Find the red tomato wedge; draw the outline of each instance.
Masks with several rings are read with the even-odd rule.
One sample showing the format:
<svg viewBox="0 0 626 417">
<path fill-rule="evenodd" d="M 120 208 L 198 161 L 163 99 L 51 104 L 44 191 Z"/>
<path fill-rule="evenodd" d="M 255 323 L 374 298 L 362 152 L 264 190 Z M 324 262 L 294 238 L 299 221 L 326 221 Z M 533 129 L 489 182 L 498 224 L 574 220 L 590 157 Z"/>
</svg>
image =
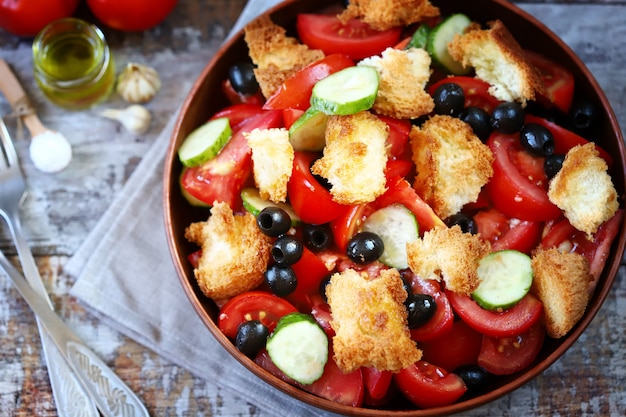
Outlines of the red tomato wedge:
<svg viewBox="0 0 626 417">
<path fill-rule="evenodd" d="M 345 253 L 349 241 L 360 229 L 365 219 L 376 210 L 374 208 L 371 204 L 362 204 L 360 205 L 348 206 L 342 214 L 331 222 L 331 229 L 337 249 L 342 253 Z"/>
<path fill-rule="evenodd" d="M 227 107 L 215 113 L 209 120 L 225 117 L 229 119 L 231 128 L 234 132 L 238 130 L 247 122 L 252 118 L 265 112 L 259 104 L 247 103 L 238 103 Z"/>
<path fill-rule="evenodd" d="M 467 365 L 476 364 L 478 356 L 480 352 L 483 339 L 483 335 L 474 330 L 461 320 L 458 320 L 453 323 L 452 329 L 443 336 L 428 342 L 419 343 L 419 346 L 423 352 L 422 360 L 441 367 L 450 372 L 462 365 Z"/>
<path fill-rule="evenodd" d="M 298 14 L 296 26 L 300 40 L 312 49 L 319 49 L 328 55 L 338 53 L 345 54 L 356 60 L 379 54 L 388 47 L 392 47 L 399 41 L 402 31 L 400 27 L 378 32 L 365 23 L 356 19 L 351 19 L 345 24 L 340 21 L 336 15 L 316 14 Z"/>
<path fill-rule="evenodd" d="M 517 335 L 526 331 L 541 319 L 543 311 L 543 305 L 539 300 L 529 293 L 519 302 L 512 307 L 502 312 L 498 312 L 486 310 L 481 307 L 468 296 L 455 293 L 449 290 L 445 291 L 455 313 L 467 324 L 475 330 L 487 336 L 500 337 L 508 337 Z"/>
<path fill-rule="evenodd" d="M 297 72 L 283 83 L 273 95 L 269 97 L 263 106 L 266 109 L 293 109 L 306 110 L 310 105 L 310 99 L 314 85 L 320 80 L 340 70 L 354 65 L 353 60 L 344 54 L 333 54 L 327 56 L 320 60 L 306 66 Z"/>
<path fill-rule="evenodd" d="M 575 83 L 573 75 L 567 69 L 537 53 L 526 50 L 526 56 L 532 65 L 539 70 L 545 89 L 543 96 L 544 100 L 544 104 L 551 104 L 556 107 L 564 113 L 568 112 L 573 100 Z"/>
<path fill-rule="evenodd" d="M 218 318 L 218 326 L 225 335 L 230 338 L 235 338 L 237 331 L 239 325 L 243 322 L 251 320 L 260 320 L 271 332 L 275 327 L 280 318 L 287 314 L 298 311 L 297 309 L 287 301 L 270 293 L 262 291 L 249 291 L 234 297 L 225 304 L 220 311 Z"/>
<path fill-rule="evenodd" d="M 481 108 L 490 114 L 493 110 L 500 102 L 498 99 L 491 95 L 487 90 L 491 87 L 488 83 L 477 78 L 466 76 L 454 76 L 444 78 L 433 84 L 428 88 L 428 92 L 432 97 L 439 86 L 449 83 L 453 83 L 459 85 L 463 90 L 465 98 L 465 103 L 464 107 L 468 107 L 472 106 Z"/>
<path fill-rule="evenodd" d="M 523 333 L 514 336 L 501 338 L 485 336 L 482 342 L 481 351 L 478 357 L 478 365 L 482 367 L 488 372 L 495 375 L 508 375 L 522 370 L 530 366 L 537 356 L 541 349 L 545 338 L 545 329 L 541 323 L 537 323 Z"/>
<path fill-rule="evenodd" d="M 423 326 L 410 330 L 412 339 L 421 342 L 431 341 L 438 338 L 443 337 L 452 329 L 454 322 L 454 314 L 451 306 L 445 293 L 438 282 L 433 280 L 424 280 L 411 273 L 411 286 L 414 293 L 427 294 L 433 297 L 437 306 L 434 316 L 426 323 Z"/>
<path fill-rule="evenodd" d="M 222 91 L 223 93 L 231 104 L 239 104 L 244 103 L 253 104 L 261 106 L 265 101 L 265 99 L 260 90 L 256 93 L 251 95 L 244 95 L 237 92 L 233 87 L 228 79 L 222 83 Z"/>
<path fill-rule="evenodd" d="M 366 392 L 369 399 L 374 400 L 381 400 L 386 397 L 393 379 L 393 373 L 390 371 L 382 371 L 369 367 L 364 367 L 362 370 Z"/>
<path fill-rule="evenodd" d="M 488 140 L 487 144 L 495 156 L 493 167 L 494 173 L 486 188 L 490 200 L 493 206 L 501 212 L 510 217 L 522 220 L 535 221 L 544 221 L 556 219 L 561 216 L 561 210 L 549 200 L 546 189 L 547 183 L 541 186 L 522 172 L 518 166 L 523 160 L 522 155 L 531 158 L 522 148 L 516 136 L 493 133 Z"/>
<path fill-rule="evenodd" d="M 488 208 L 477 212 L 474 217 L 479 232 L 482 238 L 491 242 L 493 251 L 508 249 L 514 249 L 524 253 L 528 254 L 534 249 L 541 239 L 543 227 L 543 222 L 537 222 L 513 220 L 493 208 Z"/>
<path fill-rule="evenodd" d="M 397 383 L 398 387 L 409 400 L 420 408 L 428 408 L 439 407 L 451 404 L 457 400 L 467 391 L 467 387 L 460 377 L 441 368 L 424 361 L 419 361 L 413 365 L 400 371 L 394 375 L 394 379 Z"/>
<path fill-rule="evenodd" d="M 303 246 L 303 253 L 301 259 L 291 266 L 296 275 L 297 279 L 297 285 L 295 291 L 286 297 L 290 302 L 303 311 L 309 308 L 309 304 L 308 295 L 319 292 L 319 285 L 322 280 L 329 272 L 324 263 L 319 257 L 307 248 Z"/>
</svg>

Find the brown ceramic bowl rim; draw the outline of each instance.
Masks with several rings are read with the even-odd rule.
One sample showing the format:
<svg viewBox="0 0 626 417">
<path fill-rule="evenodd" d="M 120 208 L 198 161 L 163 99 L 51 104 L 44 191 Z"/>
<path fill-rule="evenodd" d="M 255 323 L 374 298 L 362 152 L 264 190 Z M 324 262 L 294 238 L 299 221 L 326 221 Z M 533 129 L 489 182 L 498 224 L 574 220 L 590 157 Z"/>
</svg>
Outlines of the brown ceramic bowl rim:
<svg viewBox="0 0 626 417">
<path fill-rule="evenodd" d="M 583 317 L 565 338 L 555 342 L 556 347 L 524 371 L 512 377 L 505 383 L 486 393 L 462 402 L 443 407 L 429 409 L 391 410 L 385 409 L 355 408 L 330 401 L 306 392 L 285 382 L 274 376 L 237 351 L 232 342 L 219 330 L 206 307 L 207 299 L 197 289 L 186 260 L 186 253 L 180 252 L 179 243 L 180 237 L 175 234 L 175 215 L 172 204 L 173 193 L 179 193 L 178 173 L 180 169 L 176 151 L 190 127 L 185 125 L 185 118 L 196 103 L 195 99 L 206 80 L 227 51 L 242 41 L 244 31 L 240 31 L 225 42 L 197 79 L 182 107 L 175 125 L 165 161 L 163 203 L 168 244 L 181 285 L 194 308 L 213 336 L 232 356 L 259 378 L 295 399 L 325 410 L 345 415 L 364 416 L 378 416 L 387 415 L 412 417 L 448 415 L 475 408 L 493 401 L 515 390 L 539 375 L 565 353 L 580 336 L 595 317 L 609 293 L 620 265 L 626 241 L 626 222 L 623 222 L 612 246 L 610 255 L 597 288 Z M 577 72 L 586 80 L 605 113 L 605 128 L 613 136 L 617 143 L 610 142 L 614 147 L 615 166 L 622 169 L 614 168 L 612 174 L 623 188 L 624 178 L 625 154 L 623 137 L 615 115 L 604 93 L 591 73 L 571 49 L 547 27 L 527 12 L 504 0 L 482 0 L 493 6 L 514 14 L 549 38 L 553 49 L 557 50 L 575 66 Z M 288 8 L 296 8 L 304 5 L 305 0 L 287 0 L 265 12 L 273 17 Z M 322 0 L 317 2 L 325 5 L 337 2 L 332 0 Z M 441 2 L 433 1 L 437 6 Z"/>
</svg>

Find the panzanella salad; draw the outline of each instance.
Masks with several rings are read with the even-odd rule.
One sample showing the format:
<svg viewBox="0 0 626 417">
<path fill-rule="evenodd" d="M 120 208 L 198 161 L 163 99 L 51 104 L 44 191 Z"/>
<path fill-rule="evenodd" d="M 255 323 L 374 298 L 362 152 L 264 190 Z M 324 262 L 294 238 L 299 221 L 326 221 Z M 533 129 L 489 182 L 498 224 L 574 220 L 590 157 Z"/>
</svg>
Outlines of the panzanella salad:
<svg viewBox="0 0 626 417">
<path fill-rule="evenodd" d="M 271 373 L 313 394 L 356 407 L 381 407 L 402 394 L 419 408 L 440 407 L 482 392 L 488 379 L 523 371 L 534 362 L 546 338 L 563 338 L 584 314 L 623 216 L 610 172 L 612 156 L 584 137 L 594 120 L 592 103 L 573 101 L 575 81 L 567 69 L 532 51 L 522 49 L 502 21 L 475 22 L 462 13 L 445 16 L 427 1 L 414 1 L 404 8 L 395 1 L 352 1 L 347 8 L 297 16 L 297 39 L 264 15 L 244 28 L 250 59 L 234 64 L 222 88 L 232 103 L 190 134 L 178 150 L 182 164 L 181 189 L 190 204 L 207 207 L 207 220 L 189 225 L 185 237 L 200 248 L 189 256 L 199 288 L 220 307 L 218 326 L 240 351 Z"/>
</svg>

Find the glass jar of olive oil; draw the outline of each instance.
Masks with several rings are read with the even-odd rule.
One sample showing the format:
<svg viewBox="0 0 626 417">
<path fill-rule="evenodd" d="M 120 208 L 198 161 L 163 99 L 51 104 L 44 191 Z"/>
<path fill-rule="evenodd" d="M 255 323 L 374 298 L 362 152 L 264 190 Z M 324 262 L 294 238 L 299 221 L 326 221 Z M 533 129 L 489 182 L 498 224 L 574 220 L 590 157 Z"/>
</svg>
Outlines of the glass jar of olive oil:
<svg viewBox="0 0 626 417">
<path fill-rule="evenodd" d="M 90 23 L 74 18 L 66 18 L 52 22 L 37 35 L 33 43 L 33 61 L 35 78 L 39 86 L 48 99 L 57 105 L 67 109 L 76 110 L 85 109 L 104 100 L 112 90 L 115 80 L 115 70 L 112 56 L 104 36 L 100 29 Z"/>
</svg>

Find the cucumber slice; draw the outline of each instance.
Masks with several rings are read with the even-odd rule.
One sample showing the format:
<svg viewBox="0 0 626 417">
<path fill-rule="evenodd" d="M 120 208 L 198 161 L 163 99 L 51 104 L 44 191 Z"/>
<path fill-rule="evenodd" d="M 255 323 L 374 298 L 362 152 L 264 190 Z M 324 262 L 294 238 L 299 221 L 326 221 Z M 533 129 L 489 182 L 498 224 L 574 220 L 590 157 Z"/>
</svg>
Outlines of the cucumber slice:
<svg viewBox="0 0 626 417">
<path fill-rule="evenodd" d="M 462 34 L 467 27 L 471 24 L 471 20 L 466 15 L 458 13 L 451 15 L 433 28 L 428 37 L 426 48 L 434 62 L 448 72 L 457 75 L 467 74 L 472 69 L 463 67 L 459 62 L 454 60 L 449 54 L 447 46 L 452 40 L 455 34 Z"/>
<path fill-rule="evenodd" d="M 259 191 L 255 188 L 249 187 L 251 188 L 244 188 L 240 194 L 242 199 L 244 208 L 256 217 L 265 208 L 271 206 L 280 207 L 288 213 L 291 219 L 291 225 L 295 227 L 301 225 L 301 220 L 289 205 L 284 203 L 275 203 L 261 198 Z"/>
<path fill-rule="evenodd" d="M 315 152 L 323 150 L 325 143 L 325 131 L 329 116 L 322 112 L 314 108 L 310 108 L 298 118 L 289 129 L 289 140 L 295 151 L 311 151 Z"/>
<path fill-rule="evenodd" d="M 406 247 L 407 243 L 417 240 L 419 237 L 419 226 L 413 213 L 404 206 L 400 204 L 395 204 L 377 210 L 366 219 L 363 224 L 363 230 L 377 234 L 382 239 L 384 246 L 383 253 L 379 259 L 380 261 L 389 266 L 399 269 L 404 269 L 408 267 Z"/>
<path fill-rule="evenodd" d="M 503 250 L 489 254 L 480 260 L 477 272 L 481 282 L 471 296 L 482 308 L 489 310 L 496 310 L 509 308 L 519 302 L 530 290 L 533 278 L 530 256 L 515 250 Z"/>
<path fill-rule="evenodd" d="M 178 151 L 178 155 L 181 162 L 184 166 L 191 167 L 199 165 L 215 157 L 228 141 L 232 134 L 229 119 L 224 117 L 212 120 L 202 125 L 194 130 L 185 138 Z"/>
<path fill-rule="evenodd" d="M 311 107 L 329 115 L 345 115 L 354 114 L 371 108 L 376 98 L 379 84 L 379 76 L 377 71 L 373 68 L 365 66 L 353 66 L 334 73 L 316 83 L 312 90 L 311 103 Z"/>
<path fill-rule="evenodd" d="M 429 36 L 431 30 L 429 26 L 425 24 L 421 24 L 416 31 L 415 31 L 405 49 L 416 48 L 424 48 L 426 47 Z"/>
<path fill-rule="evenodd" d="M 311 384 L 320 378 L 323 374 L 325 365 L 328 359 L 328 338 L 323 330 L 310 315 L 297 312 L 283 316 L 279 321 L 274 331 L 268 340 L 266 346 L 269 356 L 274 364 L 289 377 L 303 384 Z"/>
</svg>

